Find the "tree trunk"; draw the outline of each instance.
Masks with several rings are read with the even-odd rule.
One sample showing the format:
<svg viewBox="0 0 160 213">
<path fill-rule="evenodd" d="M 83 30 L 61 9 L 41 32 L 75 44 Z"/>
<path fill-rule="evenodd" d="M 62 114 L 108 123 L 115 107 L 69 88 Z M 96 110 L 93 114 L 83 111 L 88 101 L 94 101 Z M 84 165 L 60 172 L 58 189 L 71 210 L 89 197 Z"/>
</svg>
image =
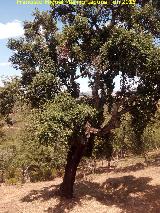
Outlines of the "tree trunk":
<svg viewBox="0 0 160 213">
<path fill-rule="evenodd" d="M 85 148 L 85 145 L 81 144 L 77 144 L 76 146 L 71 146 L 69 151 L 68 154 L 67 159 L 67 163 L 65 168 L 65 172 L 64 176 L 63 181 L 60 187 L 60 195 L 65 197 L 69 199 L 71 199 L 73 196 L 73 187 L 75 180 L 75 179 L 77 168 L 81 159 L 83 155 L 83 152 Z"/>
</svg>

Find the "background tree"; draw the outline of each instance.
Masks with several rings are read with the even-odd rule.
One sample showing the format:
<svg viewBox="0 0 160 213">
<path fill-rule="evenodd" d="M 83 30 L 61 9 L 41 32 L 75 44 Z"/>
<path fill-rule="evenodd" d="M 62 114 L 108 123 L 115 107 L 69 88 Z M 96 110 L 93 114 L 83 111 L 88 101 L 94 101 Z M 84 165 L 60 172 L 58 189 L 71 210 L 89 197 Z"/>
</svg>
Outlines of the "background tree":
<svg viewBox="0 0 160 213">
<path fill-rule="evenodd" d="M 64 108 L 60 105 L 58 109 L 64 113 L 59 122 L 62 131 L 56 132 L 59 126 L 51 126 L 51 136 L 56 143 L 56 136 L 60 135 L 66 125 L 65 120 L 69 110 L 72 116 L 67 118 L 71 119 L 70 124 L 74 126 L 68 141 L 70 145 L 67 157 L 67 161 L 64 178 L 60 188 L 61 195 L 71 198 L 73 194 L 73 188 L 77 167 L 85 151 L 88 146 L 91 154 L 96 134 L 108 143 L 112 129 L 119 127 L 121 122 L 121 116 L 127 112 L 131 112 L 133 128 L 136 134 L 137 153 L 143 152 L 143 147 L 142 134 L 147 124 L 156 111 L 156 105 L 158 101 L 160 92 L 160 49 L 156 46 L 154 41 L 160 36 L 160 29 L 159 12 L 157 8 L 157 4 L 153 5 L 148 1 L 143 1 L 134 5 L 89 5 L 87 0 L 85 5 L 54 5 L 49 12 L 35 12 L 33 21 L 24 23 L 25 37 L 20 39 L 11 39 L 7 46 L 16 53 L 10 59 L 15 68 L 19 68 L 22 72 L 21 83 L 26 97 L 33 107 L 40 107 L 48 100 L 54 100 L 54 97 L 61 91 L 65 90 L 70 93 L 72 97 L 82 102 L 84 100 L 79 98 L 79 86 L 76 80 L 81 77 L 83 78 L 88 77 L 90 86 L 92 90 L 92 97 L 88 97 L 87 104 L 84 108 L 85 112 L 78 108 L 78 118 L 75 114 L 74 107 Z M 120 91 L 113 97 L 114 82 L 114 78 L 121 73 L 121 86 Z M 85 114 L 89 106 L 95 108 L 96 112 L 96 117 L 92 116 L 88 118 Z M 104 105 L 108 105 L 108 110 L 110 114 L 110 118 L 107 123 L 104 123 Z M 39 140 L 48 143 L 47 136 L 50 132 L 47 126 Z M 132 90 L 133 82 L 128 83 L 129 78 L 133 80 L 138 79 L 138 86 L 134 91 Z M 51 122 L 56 121 L 57 117 L 48 115 L 48 119 L 52 117 Z M 83 115 L 83 122 L 79 122 L 80 117 L 79 113 Z M 58 23 L 61 23 L 61 29 L 56 28 Z M 75 106 L 76 102 L 72 99 Z M 44 121 L 44 128 L 46 124 Z"/>
<path fill-rule="evenodd" d="M 20 88 L 19 79 L 17 78 L 11 78 L 13 79 L 8 79 L 4 81 L 3 82 L 4 85 L 0 87 L 0 115 L 4 117 L 10 115 L 8 114 L 12 113 L 15 102 L 17 101 L 20 94 Z"/>
</svg>

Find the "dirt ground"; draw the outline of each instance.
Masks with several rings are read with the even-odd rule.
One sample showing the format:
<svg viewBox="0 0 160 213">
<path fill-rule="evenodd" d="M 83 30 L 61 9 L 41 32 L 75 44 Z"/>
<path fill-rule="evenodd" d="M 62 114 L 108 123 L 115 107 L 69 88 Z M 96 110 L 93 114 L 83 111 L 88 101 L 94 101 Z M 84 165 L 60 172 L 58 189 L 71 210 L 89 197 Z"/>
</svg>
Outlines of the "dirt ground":
<svg viewBox="0 0 160 213">
<path fill-rule="evenodd" d="M 11 186 L 1 185 L 0 188 L 0 213 L 64 213 L 68 212 L 73 213 L 145 213 L 160 213 L 160 169 L 159 154 L 154 159 L 151 165 L 147 166 L 144 164 L 142 159 L 128 159 L 119 161 L 117 167 L 108 169 L 105 165 L 100 166 L 96 169 L 96 173 L 87 175 L 83 178 L 77 180 L 75 184 L 75 196 L 72 201 L 60 198 L 57 194 L 58 187 L 62 179 L 58 178 L 53 181 L 33 183 L 29 183 L 22 185 Z"/>
</svg>

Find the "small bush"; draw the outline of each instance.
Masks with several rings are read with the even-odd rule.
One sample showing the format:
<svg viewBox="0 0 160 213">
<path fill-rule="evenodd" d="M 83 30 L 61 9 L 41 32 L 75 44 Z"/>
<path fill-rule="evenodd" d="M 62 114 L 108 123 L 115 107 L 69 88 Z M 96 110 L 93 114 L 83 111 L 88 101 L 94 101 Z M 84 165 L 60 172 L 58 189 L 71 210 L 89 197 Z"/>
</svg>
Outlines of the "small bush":
<svg viewBox="0 0 160 213">
<path fill-rule="evenodd" d="M 16 170 L 14 167 L 10 167 L 10 169 L 9 167 L 7 172 L 6 170 L 5 177 L 5 183 L 11 185 L 9 184 L 13 185 L 19 183 L 17 182 L 21 182 L 22 178 L 22 175 L 21 170 L 16 168 Z"/>
<path fill-rule="evenodd" d="M 19 181 L 19 179 L 15 178 L 10 178 L 6 180 L 5 183 L 9 185 L 17 185 Z"/>
</svg>

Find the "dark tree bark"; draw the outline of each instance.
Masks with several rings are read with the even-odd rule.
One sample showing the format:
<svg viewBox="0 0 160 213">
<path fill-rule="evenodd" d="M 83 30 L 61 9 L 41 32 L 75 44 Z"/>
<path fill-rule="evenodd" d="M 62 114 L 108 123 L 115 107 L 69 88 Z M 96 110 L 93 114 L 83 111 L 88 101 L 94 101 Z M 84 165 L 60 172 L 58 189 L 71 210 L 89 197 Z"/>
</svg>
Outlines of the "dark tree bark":
<svg viewBox="0 0 160 213">
<path fill-rule="evenodd" d="M 65 168 L 65 172 L 62 184 L 60 186 L 60 195 L 65 197 L 69 199 L 71 199 L 73 196 L 73 187 L 75 180 L 75 179 L 77 168 L 83 155 L 84 149 L 85 149 L 85 145 L 83 144 L 78 144 L 76 145 L 72 145 L 68 153 L 67 159 L 67 163 Z"/>
<path fill-rule="evenodd" d="M 65 168 L 65 172 L 62 184 L 60 186 L 60 195 L 67 198 L 71 199 L 73 196 L 73 185 L 74 185 L 77 168 L 83 155 L 86 148 L 89 145 L 91 149 L 91 153 L 92 151 L 92 145 L 89 143 L 95 141 L 93 140 L 95 135 L 98 135 L 104 138 L 110 135 L 112 129 L 118 128 L 120 124 L 120 120 L 121 116 L 122 115 L 127 112 L 128 112 L 128 107 L 124 108 L 120 111 L 118 111 L 119 108 L 118 103 L 113 109 L 111 114 L 111 118 L 107 124 L 102 128 L 97 129 L 97 128 L 92 127 L 90 123 L 87 121 L 85 126 L 84 128 L 84 132 L 83 136 L 78 136 L 77 132 L 76 130 L 70 139 L 70 148 L 67 157 L 67 163 Z"/>
</svg>

